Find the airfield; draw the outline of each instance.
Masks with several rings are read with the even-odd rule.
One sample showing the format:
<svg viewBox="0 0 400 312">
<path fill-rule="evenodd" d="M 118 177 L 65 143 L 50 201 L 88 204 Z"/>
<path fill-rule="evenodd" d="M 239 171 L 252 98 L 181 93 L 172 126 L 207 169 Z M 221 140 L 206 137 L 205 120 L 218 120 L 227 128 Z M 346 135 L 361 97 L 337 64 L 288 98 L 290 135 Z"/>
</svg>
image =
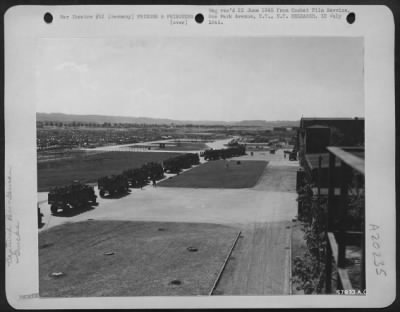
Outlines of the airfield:
<svg viewBox="0 0 400 312">
<path fill-rule="evenodd" d="M 167 295 L 272 295 L 290 294 L 291 242 L 292 219 L 297 215 L 297 207 L 295 185 L 298 162 L 293 162 L 284 157 L 283 150 L 278 150 L 274 155 L 266 151 L 255 151 L 244 156 L 229 159 L 229 165 L 219 170 L 226 170 L 224 182 L 208 187 L 183 182 L 196 180 L 189 176 L 198 172 L 201 177 L 203 163 L 185 171 L 178 176 L 168 174 L 156 187 L 150 185 L 137 189 L 131 189 L 130 193 L 119 198 L 98 198 L 98 207 L 61 216 L 51 215 L 47 200 L 47 192 L 38 192 L 38 199 L 45 225 L 39 232 L 40 295 L 49 297 L 66 296 L 134 296 Z M 248 165 L 252 167 L 251 163 L 264 164 L 251 173 L 255 181 L 232 188 L 229 183 L 229 169 L 234 174 L 236 165 L 239 170 Z M 50 277 L 52 272 L 63 272 L 59 278 Z M 216 142 L 213 147 L 218 148 L 224 142 Z"/>
</svg>

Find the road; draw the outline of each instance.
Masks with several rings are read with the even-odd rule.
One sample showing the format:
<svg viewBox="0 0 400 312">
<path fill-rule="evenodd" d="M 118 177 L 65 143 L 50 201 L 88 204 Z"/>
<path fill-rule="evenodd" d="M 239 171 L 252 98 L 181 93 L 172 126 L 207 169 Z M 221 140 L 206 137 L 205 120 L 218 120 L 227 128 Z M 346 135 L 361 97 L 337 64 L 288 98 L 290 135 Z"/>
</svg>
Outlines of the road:
<svg viewBox="0 0 400 312">
<path fill-rule="evenodd" d="M 296 214 L 296 196 L 295 189 L 296 173 L 298 166 L 298 162 L 291 162 L 284 158 L 282 150 L 278 150 L 275 155 L 268 152 L 255 152 L 240 159 L 257 160 L 268 159 L 269 163 L 257 184 L 252 190 L 263 194 L 266 198 L 264 205 L 264 211 L 268 211 L 268 215 L 265 219 L 256 215 L 254 221 L 241 225 L 242 234 L 227 264 L 214 292 L 215 295 L 275 295 L 290 294 L 291 242 L 291 220 Z"/>
<path fill-rule="evenodd" d="M 277 295 L 290 294 L 289 290 L 290 248 L 290 221 L 267 222 L 257 222 L 251 223 L 241 229 L 241 236 L 227 263 L 220 280 L 216 288 L 213 293 L 215 295 Z"/>
<path fill-rule="evenodd" d="M 176 153 L 177 151 L 172 150 L 156 149 L 148 149 L 148 146 L 153 144 L 164 143 L 176 142 L 176 139 L 167 139 L 163 140 L 151 141 L 145 142 L 116 145 L 101 146 L 94 148 L 81 148 L 81 150 L 92 151 L 128 151 L 135 152 L 139 151 L 154 152 L 167 152 Z M 212 142 L 205 143 L 208 147 L 215 149 L 226 148 L 225 144 L 229 142 L 232 139 L 224 139 L 220 140 L 216 140 Z M 192 150 L 178 151 L 178 152 L 191 153 L 198 153 L 205 149 L 200 149 L 198 150 Z"/>
<path fill-rule="evenodd" d="M 104 199 L 99 197 L 99 204 L 96 208 L 74 216 L 67 217 L 51 216 L 49 208 L 46 202 L 47 193 L 39 193 L 38 197 L 44 217 L 45 226 L 42 230 L 67 222 L 75 222 L 89 219 L 104 220 L 164 221 L 177 222 L 199 222 L 223 224 L 235 226 L 241 230 L 243 236 L 238 242 L 215 290 L 215 294 L 244 295 L 256 295 L 287 294 L 289 290 L 290 244 L 290 228 L 291 220 L 297 214 L 296 205 L 295 181 L 297 162 L 290 162 L 283 157 L 283 151 L 277 151 L 277 155 L 266 152 L 254 152 L 254 156 L 249 155 L 237 158 L 243 160 L 267 160 L 269 163 L 256 186 L 249 189 L 210 189 L 168 188 L 148 186 L 142 189 L 135 189 L 127 196 L 117 199 Z"/>
</svg>

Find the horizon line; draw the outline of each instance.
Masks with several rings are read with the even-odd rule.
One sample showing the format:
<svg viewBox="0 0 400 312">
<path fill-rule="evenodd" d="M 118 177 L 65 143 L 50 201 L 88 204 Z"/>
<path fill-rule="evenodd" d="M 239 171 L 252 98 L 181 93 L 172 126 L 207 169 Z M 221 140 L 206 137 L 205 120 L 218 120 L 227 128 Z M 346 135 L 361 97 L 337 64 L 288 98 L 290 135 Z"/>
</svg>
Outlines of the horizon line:
<svg viewBox="0 0 400 312">
<path fill-rule="evenodd" d="M 59 114 L 63 115 L 84 116 L 90 116 L 109 117 L 132 118 L 136 118 L 159 119 L 165 119 L 173 121 L 188 122 L 223 122 L 227 123 L 231 122 L 254 121 L 274 122 L 277 121 L 290 121 L 292 122 L 299 121 L 303 118 L 309 119 L 310 118 L 321 119 L 329 118 L 333 119 L 350 118 L 354 119 L 355 118 L 364 118 L 364 116 L 354 116 L 350 117 L 348 116 L 336 117 L 338 116 L 332 117 L 324 117 L 318 116 L 320 117 L 312 116 L 302 116 L 297 119 L 276 119 L 272 120 L 260 119 L 253 119 L 231 120 L 209 120 L 203 119 L 199 120 L 183 119 L 178 119 L 166 117 L 159 117 L 137 116 L 133 116 L 113 115 L 91 114 L 79 114 L 73 113 L 51 112 L 36 112 L 36 114 Z"/>
</svg>

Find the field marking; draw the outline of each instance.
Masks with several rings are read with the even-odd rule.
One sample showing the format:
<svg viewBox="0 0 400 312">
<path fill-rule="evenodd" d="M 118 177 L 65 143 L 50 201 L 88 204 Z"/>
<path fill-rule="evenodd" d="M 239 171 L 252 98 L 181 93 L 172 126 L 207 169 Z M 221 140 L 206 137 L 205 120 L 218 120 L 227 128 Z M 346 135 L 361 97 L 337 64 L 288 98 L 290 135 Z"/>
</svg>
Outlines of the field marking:
<svg viewBox="0 0 400 312">
<path fill-rule="evenodd" d="M 241 231 L 239 231 L 235 240 L 232 245 L 228 254 L 225 260 L 222 265 L 221 269 L 210 291 L 208 295 L 211 296 L 215 289 L 220 279 L 228 261 L 239 238 L 241 234 Z"/>
<path fill-rule="evenodd" d="M 290 231 L 289 250 L 289 285 L 289 295 L 292 295 L 292 237 L 293 229 L 291 225 L 289 232 Z"/>
<path fill-rule="evenodd" d="M 265 171 L 269 170 L 269 165 L 270 161 L 266 160 L 266 164 L 263 171 L 259 177 L 258 178 L 256 182 L 251 188 L 255 188 L 262 180 L 262 179 L 267 172 Z"/>
<path fill-rule="evenodd" d="M 291 238 L 292 232 L 292 228 L 290 225 L 290 229 L 287 230 L 287 234 L 286 239 L 286 245 L 288 249 L 285 256 L 285 267 L 284 278 L 283 293 L 291 295 L 292 294 L 291 289 L 291 273 L 292 275 L 291 268 L 291 258 L 292 242 Z"/>
</svg>

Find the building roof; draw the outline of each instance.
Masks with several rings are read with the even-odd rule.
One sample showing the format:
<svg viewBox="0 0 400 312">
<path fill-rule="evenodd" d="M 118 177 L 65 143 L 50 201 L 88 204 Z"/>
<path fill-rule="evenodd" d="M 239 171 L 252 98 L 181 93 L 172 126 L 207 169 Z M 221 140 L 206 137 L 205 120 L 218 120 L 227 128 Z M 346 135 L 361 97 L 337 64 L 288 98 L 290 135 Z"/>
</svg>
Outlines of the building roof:
<svg viewBox="0 0 400 312">
<path fill-rule="evenodd" d="M 301 120 L 364 120 L 364 117 L 330 117 L 302 117 Z"/>
<path fill-rule="evenodd" d="M 317 118 L 307 117 L 303 117 L 300 121 L 300 128 L 305 128 L 310 127 L 316 125 L 320 126 L 337 127 L 342 128 L 344 127 L 355 126 L 363 128 L 364 126 L 364 118 L 359 117 L 349 118 L 323 118 L 319 117 Z"/>
</svg>

